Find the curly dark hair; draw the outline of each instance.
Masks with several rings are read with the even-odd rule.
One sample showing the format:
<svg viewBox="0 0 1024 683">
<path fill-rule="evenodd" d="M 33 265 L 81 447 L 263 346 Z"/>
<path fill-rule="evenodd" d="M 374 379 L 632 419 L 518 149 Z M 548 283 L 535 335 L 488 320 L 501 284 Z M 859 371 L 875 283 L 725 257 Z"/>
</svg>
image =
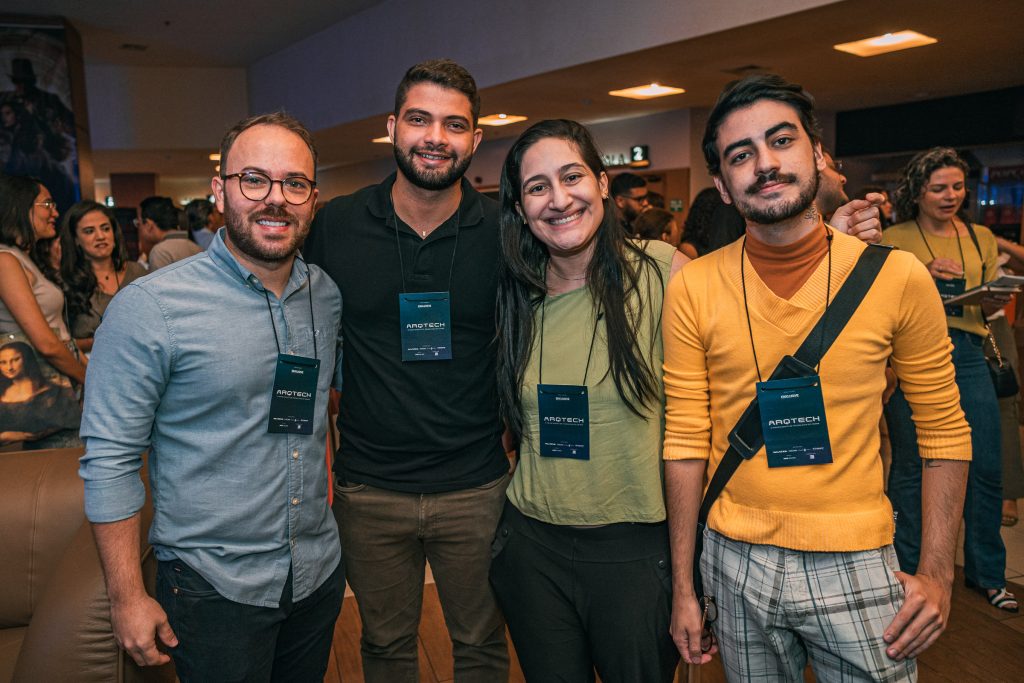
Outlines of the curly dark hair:
<svg viewBox="0 0 1024 683">
<path fill-rule="evenodd" d="M 898 184 L 893 194 L 892 201 L 900 220 L 911 220 L 917 217 L 919 208 L 917 203 L 933 172 L 942 168 L 953 167 L 961 169 L 966 177 L 969 167 L 954 149 L 946 147 L 935 147 L 915 155 L 902 170 Z"/>
<path fill-rule="evenodd" d="M 76 317 L 88 313 L 92 308 L 91 299 L 96 290 L 98 283 L 91 263 L 86 257 L 77 239 L 77 228 L 79 223 L 86 215 L 95 211 L 101 212 L 109 221 L 112 229 L 114 248 L 111 256 L 115 272 L 120 272 L 127 259 L 123 236 L 112 210 L 104 205 L 94 201 L 84 200 L 73 205 L 63 216 L 59 232 L 62 250 L 61 261 L 61 277 L 67 300 L 69 318 L 74 321 Z"/>
<path fill-rule="evenodd" d="M 520 438 L 524 431 L 524 415 L 521 400 L 521 389 L 535 337 L 534 313 L 546 296 L 545 268 L 549 258 L 547 247 L 535 237 L 523 221 L 517 208 L 522 198 L 522 160 L 528 149 L 541 140 L 549 138 L 564 140 L 578 151 L 585 164 L 597 178 L 607 172 L 589 131 L 579 123 L 563 119 L 539 121 L 523 133 L 512 146 L 504 162 L 500 179 L 499 223 L 502 258 L 499 268 L 498 315 L 498 388 L 501 414 L 515 436 Z M 649 417 L 640 409 L 653 407 L 658 399 L 657 377 L 662 370 L 653 360 L 653 349 L 642 349 L 637 332 L 645 319 L 655 318 L 660 324 L 661 311 L 644 311 L 651 303 L 643 294 L 641 283 L 645 271 L 663 277 L 654 259 L 629 240 L 624 227 L 618 219 L 613 198 L 604 198 L 604 217 L 596 232 L 594 253 L 587 269 L 588 286 L 603 315 L 607 338 L 610 373 L 620 397 L 629 410 L 641 417 Z"/>
</svg>

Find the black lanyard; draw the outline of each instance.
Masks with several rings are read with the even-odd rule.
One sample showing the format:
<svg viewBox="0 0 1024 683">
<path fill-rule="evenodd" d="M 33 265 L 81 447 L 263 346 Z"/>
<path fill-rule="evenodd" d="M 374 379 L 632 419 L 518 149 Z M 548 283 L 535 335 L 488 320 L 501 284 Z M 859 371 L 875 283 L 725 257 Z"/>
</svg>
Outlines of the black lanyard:
<svg viewBox="0 0 1024 683">
<path fill-rule="evenodd" d="M 311 320 L 314 352 L 314 359 L 318 359 L 318 353 L 316 339 L 316 331 L 312 295 L 312 282 L 311 273 L 307 264 L 307 287 Z M 278 354 L 281 354 L 281 349 L 271 306 L 267 289 L 264 286 L 264 293 L 271 321 Z M 305 265 L 304 261 L 297 259 Z"/>
<path fill-rule="evenodd" d="M 964 253 L 962 247 L 962 243 L 959 231 L 956 227 L 955 221 L 950 220 L 951 224 L 957 239 L 957 243 L 960 255 L 963 275 L 966 281 L 966 265 Z M 917 218 L 914 220 L 921 237 L 933 261 L 936 257 Z"/>
<path fill-rule="evenodd" d="M 748 331 L 757 374 L 759 382 L 764 382 L 759 367 L 749 311 L 745 281 L 745 251 L 746 235 L 744 235 L 741 247 L 741 284 Z M 826 238 L 828 245 L 827 287 L 826 291 L 825 308 L 822 317 L 823 325 L 827 316 L 830 302 L 832 263 L 831 245 L 833 237 L 826 226 Z M 818 357 L 818 363 L 814 369 L 820 374 L 824 337 L 822 336 L 819 346 Z"/>
<path fill-rule="evenodd" d="M 401 246 L 399 238 L 397 213 L 395 211 L 393 197 L 391 203 L 391 214 L 393 222 L 399 261 L 402 284 L 402 293 L 407 293 L 407 287 L 405 278 L 404 263 Z M 455 232 L 455 242 L 451 258 L 447 286 L 445 291 L 450 293 L 455 259 L 457 251 L 460 230 L 461 218 L 461 202 L 455 214 L 456 225 Z"/>
<path fill-rule="evenodd" d="M 538 385 L 543 384 L 542 378 L 543 362 L 544 336 L 544 331 L 546 304 L 547 296 L 542 300 L 541 309 L 540 343 L 538 369 Z M 586 386 L 586 382 L 595 341 L 598 323 L 603 316 L 601 311 L 598 311 L 595 320 L 593 332 L 588 354 L 582 384 L 579 386 Z"/>
</svg>

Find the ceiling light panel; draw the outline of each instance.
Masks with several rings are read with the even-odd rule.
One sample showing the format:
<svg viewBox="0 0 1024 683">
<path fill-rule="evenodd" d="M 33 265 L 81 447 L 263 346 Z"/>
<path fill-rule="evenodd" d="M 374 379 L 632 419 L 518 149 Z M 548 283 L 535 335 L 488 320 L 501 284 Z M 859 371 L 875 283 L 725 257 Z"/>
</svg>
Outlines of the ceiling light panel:
<svg viewBox="0 0 1024 683">
<path fill-rule="evenodd" d="M 618 90 L 609 91 L 609 95 L 614 96 L 642 100 L 685 93 L 685 89 L 670 86 L 666 86 L 655 83 Z"/>
<path fill-rule="evenodd" d="M 905 30 L 872 37 L 857 41 L 833 45 L 834 49 L 861 57 L 869 57 L 891 52 L 938 43 L 938 39 L 910 30 Z"/>
</svg>

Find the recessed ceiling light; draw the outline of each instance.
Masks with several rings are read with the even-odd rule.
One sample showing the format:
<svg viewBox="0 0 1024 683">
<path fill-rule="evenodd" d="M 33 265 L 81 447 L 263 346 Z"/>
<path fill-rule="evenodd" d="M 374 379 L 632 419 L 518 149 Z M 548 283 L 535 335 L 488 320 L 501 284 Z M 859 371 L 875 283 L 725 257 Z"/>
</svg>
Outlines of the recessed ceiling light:
<svg viewBox="0 0 1024 683">
<path fill-rule="evenodd" d="M 372 143 L 379 143 L 390 144 L 391 140 L 389 136 L 385 136 L 372 139 Z"/>
<path fill-rule="evenodd" d="M 834 49 L 861 57 L 868 57 L 890 52 L 938 43 L 937 39 L 909 30 L 905 30 L 893 33 L 889 33 L 852 42 L 834 45 Z"/>
<path fill-rule="evenodd" d="M 478 124 L 492 126 L 503 126 L 527 120 L 527 116 L 505 114 L 503 113 L 481 117 L 478 121 Z"/>
<path fill-rule="evenodd" d="M 221 157 L 219 153 L 211 153 L 209 156 L 209 160 L 214 161 L 220 161 Z"/>
<path fill-rule="evenodd" d="M 642 100 L 685 93 L 685 89 L 651 83 L 647 85 L 637 86 L 620 90 L 609 91 L 608 95 Z"/>
<path fill-rule="evenodd" d="M 220 173 L 221 167 L 220 163 L 215 166 L 215 173 Z"/>
</svg>

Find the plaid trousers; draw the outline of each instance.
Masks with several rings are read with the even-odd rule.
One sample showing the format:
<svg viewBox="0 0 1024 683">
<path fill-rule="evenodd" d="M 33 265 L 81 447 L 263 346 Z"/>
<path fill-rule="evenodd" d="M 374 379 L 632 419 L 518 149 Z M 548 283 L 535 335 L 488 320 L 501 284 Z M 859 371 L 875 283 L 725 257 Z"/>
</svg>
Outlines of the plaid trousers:
<svg viewBox="0 0 1024 683">
<path fill-rule="evenodd" d="M 705 588 L 716 600 L 718 616 L 713 625 L 728 681 L 803 681 L 803 671 L 809 659 L 818 681 L 917 681 L 916 660 L 893 661 L 887 656 L 882 635 L 904 601 L 903 589 L 893 574 L 899 565 L 892 545 L 863 552 L 806 552 L 737 541 L 707 529 L 701 566 Z"/>
</svg>

